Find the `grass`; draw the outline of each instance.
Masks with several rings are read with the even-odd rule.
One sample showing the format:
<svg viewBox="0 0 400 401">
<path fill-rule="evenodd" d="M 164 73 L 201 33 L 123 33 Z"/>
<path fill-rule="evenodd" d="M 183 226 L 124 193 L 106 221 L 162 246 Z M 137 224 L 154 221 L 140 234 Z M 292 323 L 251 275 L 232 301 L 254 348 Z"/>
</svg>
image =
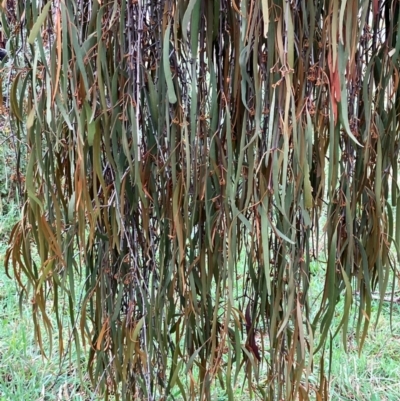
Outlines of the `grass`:
<svg viewBox="0 0 400 401">
<path fill-rule="evenodd" d="M 56 354 L 49 360 L 43 359 L 34 343 L 32 323 L 26 307 L 20 316 L 18 309 L 18 301 L 11 285 L 4 284 L 3 275 L 0 280 L 2 290 L 6 287 L 1 301 L 2 307 L 0 330 L 0 347 L 1 351 L 0 358 L 0 400 L 50 400 L 73 399 L 77 400 L 84 399 L 77 394 L 73 396 L 76 386 L 73 369 L 62 374 L 57 384 L 56 379 L 58 371 L 58 359 Z M 70 398 L 64 398 L 67 392 Z M 60 397 L 60 393 L 65 395 Z"/>
<path fill-rule="evenodd" d="M 330 400 L 335 401 L 348 401 L 352 400 L 363 401 L 398 401 L 400 397 L 400 306 L 397 302 L 392 305 L 392 325 L 390 321 L 391 307 L 390 302 L 384 302 L 379 320 L 376 323 L 379 301 L 372 301 L 372 315 L 368 334 L 361 353 L 359 355 L 359 350 L 355 335 L 355 328 L 349 324 L 347 339 L 347 354 L 344 350 L 343 345 L 342 331 L 332 340 L 332 362 L 330 376 Z M 311 293 L 314 297 L 322 291 L 323 287 L 324 271 L 317 265 L 312 266 L 315 274 L 311 288 Z M 338 304 L 333 324 L 332 334 L 341 321 L 343 307 L 343 301 Z M 357 301 L 357 295 L 353 296 L 353 306 Z M 317 301 L 315 307 L 319 306 Z"/>
<path fill-rule="evenodd" d="M 333 358 L 331 378 L 331 399 L 345 401 L 350 400 L 369 401 L 400 400 L 400 306 L 396 304 L 393 311 L 394 322 L 391 329 L 390 324 L 390 314 L 389 305 L 385 305 L 383 312 L 375 329 L 372 326 L 360 357 L 354 338 L 350 334 L 348 338 L 349 354 L 344 353 L 340 338 L 335 339 L 333 343 Z M 373 312 L 377 313 L 377 302 Z"/>
<path fill-rule="evenodd" d="M 16 287 L 2 271 L 0 275 L 0 394 L 0 401 L 35 400 L 49 401 L 54 400 L 87 400 L 94 399 L 88 388 L 82 389 L 75 367 L 75 361 L 67 358 L 63 363 L 63 368 L 60 374 L 59 362 L 60 356 L 58 351 L 54 349 L 50 359 L 43 358 L 34 339 L 33 324 L 31 317 L 29 301 L 23 299 L 22 314 L 19 309 L 19 298 Z M 4 256 L 4 247 L 0 247 L 0 251 Z"/>
<path fill-rule="evenodd" d="M 96 399 L 88 388 L 82 388 L 75 370 L 75 361 L 67 358 L 63 363 L 63 367 L 60 374 L 59 362 L 60 358 L 59 352 L 55 349 L 49 359 L 43 358 L 34 339 L 33 324 L 30 311 L 31 305 L 28 299 L 22 299 L 20 311 L 20 297 L 15 283 L 6 276 L 4 269 L 4 259 L 6 248 L 6 242 L 0 242 L 0 375 L 0 401 L 28 400 L 32 401 L 71 400 L 79 401 Z M 12 226 L 18 217 L 18 208 L 9 206 L 8 213 L 0 217 L 0 228 L 1 238 L 5 241 Z"/>
</svg>

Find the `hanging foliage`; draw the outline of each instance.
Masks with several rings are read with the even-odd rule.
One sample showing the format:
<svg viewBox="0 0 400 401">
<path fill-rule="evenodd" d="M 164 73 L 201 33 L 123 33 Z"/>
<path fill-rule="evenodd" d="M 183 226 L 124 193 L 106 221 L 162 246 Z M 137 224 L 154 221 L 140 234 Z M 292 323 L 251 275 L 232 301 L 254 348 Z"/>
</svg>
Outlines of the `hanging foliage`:
<svg viewBox="0 0 400 401">
<path fill-rule="evenodd" d="M 28 149 L 25 196 L 20 222 L 13 228 L 5 268 L 13 269 L 21 290 L 31 297 L 36 339 L 43 350 L 44 337 L 52 339 L 55 333 L 49 319 L 49 301 L 56 317 L 60 352 L 68 343 L 62 326 L 69 325 L 78 357 L 89 354 L 87 368 L 95 387 L 106 396 L 115 392 L 117 399 L 166 399 L 174 391 L 186 399 L 209 399 L 217 378 L 231 401 L 240 371 L 245 374 L 249 388 L 267 400 L 328 399 L 325 361 L 327 340 L 341 330 L 345 347 L 351 308 L 357 308 L 356 337 L 361 350 L 370 323 L 372 291 L 378 291 L 382 301 L 396 262 L 390 250 L 393 243 L 397 253 L 400 236 L 400 214 L 394 211 L 398 199 L 399 109 L 399 1 L 333 0 L 318 1 L 248 0 L 75 0 L 15 2 L 14 19 L 1 16 L 16 73 L 10 88 L 10 104 L 16 130 Z M 325 285 L 319 306 L 309 307 L 310 264 L 314 258 L 324 261 Z M 344 297 L 344 312 L 340 327 L 331 328 L 337 302 Z M 62 317 L 63 306 L 68 307 L 69 324 Z M 84 288 L 83 297 L 75 292 L 81 282 Z M 320 379 L 309 384 L 311 372 Z M 359 294 L 359 302 L 353 304 L 353 293 Z"/>
</svg>

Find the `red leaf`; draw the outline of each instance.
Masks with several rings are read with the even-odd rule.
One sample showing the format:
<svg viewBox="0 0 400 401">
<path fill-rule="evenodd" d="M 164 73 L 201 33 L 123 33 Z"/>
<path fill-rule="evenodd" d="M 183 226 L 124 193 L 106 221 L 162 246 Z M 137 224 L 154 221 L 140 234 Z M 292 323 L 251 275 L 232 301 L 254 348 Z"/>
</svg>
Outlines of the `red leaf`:
<svg viewBox="0 0 400 401">
<path fill-rule="evenodd" d="M 336 60 L 336 68 L 333 72 L 333 67 L 331 51 L 329 51 L 327 59 L 328 63 L 328 66 L 330 74 L 330 90 L 332 106 L 334 118 L 335 125 L 337 121 L 337 104 L 341 99 L 340 82 L 340 78 L 338 68 L 338 60 Z"/>
<path fill-rule="evenodd" d="M 376 17 L 379 12 L 379 0 L 372 0 L 372 5 L 374 19 Z"/>
<path fill-rule="evenodd" d="M 248 345 L 251 350 L 253 354 L 257 359 L 259 362 L 261 359 L 261 355 L 260 357 L 259 349 L 256 343 L 255 336 L 255 331 L 253 326 L 252 328 L 252 324 L 250 310 L 250 301 L 246 308 L 245 316 L 246 324 L 246 329 L 248 336 Z"/>
</svg>

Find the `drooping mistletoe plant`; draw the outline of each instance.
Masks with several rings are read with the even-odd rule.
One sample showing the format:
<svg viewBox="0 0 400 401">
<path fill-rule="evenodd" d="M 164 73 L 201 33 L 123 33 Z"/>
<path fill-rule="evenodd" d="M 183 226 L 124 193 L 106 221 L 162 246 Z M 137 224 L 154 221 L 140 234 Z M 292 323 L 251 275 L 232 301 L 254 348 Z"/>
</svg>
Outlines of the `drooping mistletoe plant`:
<svg viewBox="0 0 400 401">
<path fill-rule="evenodd" d="M 43 349 L 43 335 L 54 338 L 49 313 L 55 313 L 60 351 L 66 346 L 65 325 L 69 326 L 79 358 L 88 353 L 87 368 L 94 383 L 106 396 L 114 392 L 118 399 L 164 399 L 179 392 L 184 399 L 210 399 L 217 378 L 232 401 L 239 373 L 244 372 L 250 387 L 266 400 L 328 399 L 324 351 L 328 339 L 341 330 L 346 341 L 353 296 L 357 292 L 356 337 L 361 350 L 370 322 L 373 290 L 383 299 L 395 262 L 389 248 L 399 249 L 400 215 L 394 208 L 398 200 L 399 108 L 399 1 L 361 0 L 126 0 L 27 0 L 13 3 L 13 17 L 3 2 L 2 24 L 7 35 L 15 74 L 10 90 L 10 104 L 16 131 L 29 150 L 25 196 L 21 221 L 14 227 L 6 260 L 22 290 L 31 296 L 36 338 Z M 314 257 L 324 261 L 325 287 L 317 310 L 310 308 L 308 291 L 312 278 L 309 267 Z M 339 327 L 331 327 L 336 305 L 344 297 L 344 315 Z M 311 372 L 319 378 L 317 384 L 309 382 Z M 67 306 L 69 324 L 61 315 Z M 83 283 L 83 297 L 75 290 Z M 39 258 L 31 257 L 34 246 Z"/>
</svg>

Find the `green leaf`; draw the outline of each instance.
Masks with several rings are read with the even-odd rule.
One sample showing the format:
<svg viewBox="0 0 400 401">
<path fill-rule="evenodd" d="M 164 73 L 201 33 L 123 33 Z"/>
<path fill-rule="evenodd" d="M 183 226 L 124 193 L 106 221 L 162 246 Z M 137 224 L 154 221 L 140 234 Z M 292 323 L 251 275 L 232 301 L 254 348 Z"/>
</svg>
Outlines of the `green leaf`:
<svg viewBox="0 0 400 401">
<path fill-rule="evenodd" d="M 28 38 L 28 42 L 29 44 L 33 44 L 40 31 L 41 27 L 43 24 L 47 16 L 51 6 L 52 2 L 50 0 L 43 8 L 41 13 L 37 19 L 31 30 Z"/>
<path fill-rule="evenodd" d="M 168 98 L 169 102 L 173 104 L 177 102 L 177 98 L 175 93 L 170 64 L 169 60 L 170 48 L 170 30 L 171 26 L 169 22 L 166 30 L 164 38 L 163 54 L 163 58 L 164 72 L 167 84 L 168 92 Z"/>
</svg>

